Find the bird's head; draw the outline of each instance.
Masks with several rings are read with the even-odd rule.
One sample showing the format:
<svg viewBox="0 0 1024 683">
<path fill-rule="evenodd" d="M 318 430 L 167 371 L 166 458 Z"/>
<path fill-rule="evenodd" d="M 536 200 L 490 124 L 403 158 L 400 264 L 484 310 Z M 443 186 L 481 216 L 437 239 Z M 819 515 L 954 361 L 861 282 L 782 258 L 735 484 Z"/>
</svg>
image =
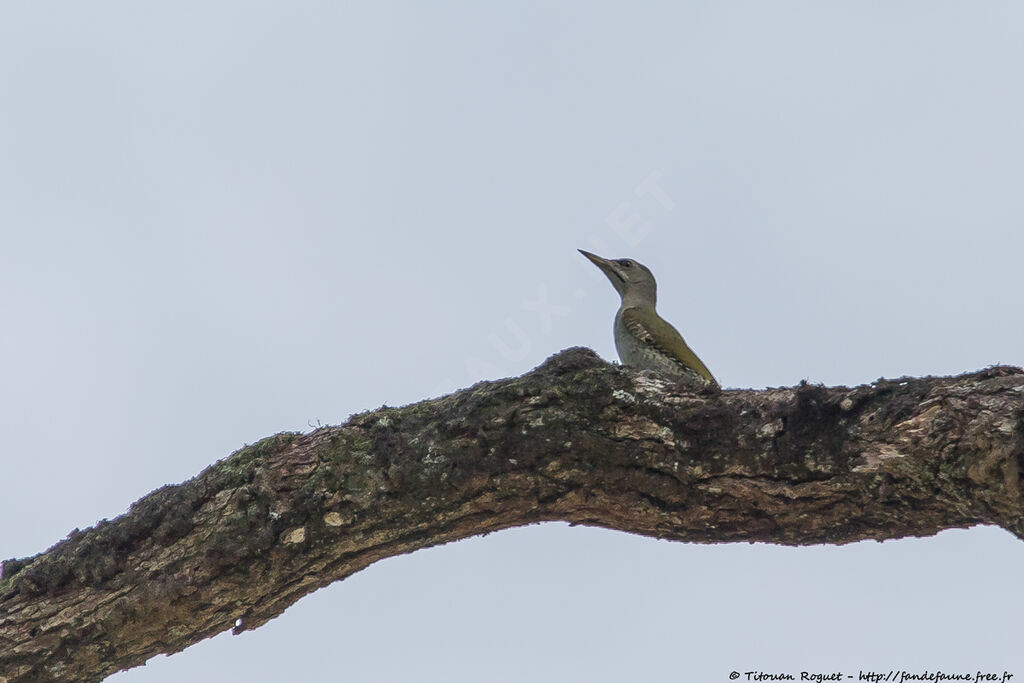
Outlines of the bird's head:
<svg viewBox="0 0 1024 683">
<path fill-rule="evenodd" d="M 656 299 L 656 282 L 654 276 L 647 267 L 632 259 L 627 258 L 612 260 L 603 258 L 583 250 L 578 250 L 582 254 L 602 271 L 612 283 L 624 302 L 628 299 L 630 303 L 655 305 Z"/>
</svg>

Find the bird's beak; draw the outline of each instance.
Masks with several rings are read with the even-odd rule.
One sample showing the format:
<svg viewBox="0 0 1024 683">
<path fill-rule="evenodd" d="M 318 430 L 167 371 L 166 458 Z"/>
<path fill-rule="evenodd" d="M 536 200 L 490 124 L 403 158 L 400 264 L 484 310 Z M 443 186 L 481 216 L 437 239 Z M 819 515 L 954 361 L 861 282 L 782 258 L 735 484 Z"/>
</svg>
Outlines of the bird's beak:
<svg viewBox="0 0 1024 683">
<path fill-rule="evenodd" d="M 578 251 L 606 274 L 606 275 L 613 283 L 625 281 L 618 270 L 617 264 L 610 260 L 598 256 L 594 254 L 578 248 Z"/>
</svg>

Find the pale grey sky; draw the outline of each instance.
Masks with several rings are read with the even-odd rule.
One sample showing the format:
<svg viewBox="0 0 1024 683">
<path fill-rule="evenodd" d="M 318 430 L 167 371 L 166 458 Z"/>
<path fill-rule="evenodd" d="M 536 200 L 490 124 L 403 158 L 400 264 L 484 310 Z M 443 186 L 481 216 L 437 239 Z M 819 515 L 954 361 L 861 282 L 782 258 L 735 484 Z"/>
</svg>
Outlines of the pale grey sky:
<svg viewBox="0 0 1024 683">
<path fill-rule="evenodd" d="M 998 362 L 1023 365 L 1020 270 L 1024 235 L 1024 5 L 1012 2 L 455 3 L 199 2 L 6 3 L 0 11 L 0 421 L 5 443 L 0 481 L 0 558 L 38 553 L 76 528 L 116 516 L 149 490 L 186 479 L 247 442 L 379 406 L 404 404 L 487 379 L 523 373 L 564 347 L 583 344 L 614 360 L 611 321 L 618 301 L 609 283 L 575 248 L 639 259 L 660 279 L 660 306 L 726 387 L 865 383 L 882 376 L 960 373 Z M 996 528 L 948 532 L 933 538 L 798 549 L 758 545 L 704 546 L 669 543 L 598 530 L 544 524 L 387 560 L 311 596 L 257 632 L 217 638 L 110 679 L 119 683 L 240 680 L 463 681 L 726 681 L 730 671 L 1007 670 L 1024 680 L 1019 580 L 1024 544 Z M 666 196 L 636 191 L 653 178 Z"/>
</svg>

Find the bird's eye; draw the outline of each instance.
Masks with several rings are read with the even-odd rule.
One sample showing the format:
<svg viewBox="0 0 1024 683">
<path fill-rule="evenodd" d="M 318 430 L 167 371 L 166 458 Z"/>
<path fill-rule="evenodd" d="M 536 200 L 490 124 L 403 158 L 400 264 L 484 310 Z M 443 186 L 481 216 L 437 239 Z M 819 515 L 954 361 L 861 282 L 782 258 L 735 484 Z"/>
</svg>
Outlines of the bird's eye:
<svg viewBox="0 0 1024 683">
<path fill-rule="evenodd" d="M 633 266 L 633 262 L 630 260 L 626 259 L 619 262 L 621 266 L 628 268 Z"/>
</svg>

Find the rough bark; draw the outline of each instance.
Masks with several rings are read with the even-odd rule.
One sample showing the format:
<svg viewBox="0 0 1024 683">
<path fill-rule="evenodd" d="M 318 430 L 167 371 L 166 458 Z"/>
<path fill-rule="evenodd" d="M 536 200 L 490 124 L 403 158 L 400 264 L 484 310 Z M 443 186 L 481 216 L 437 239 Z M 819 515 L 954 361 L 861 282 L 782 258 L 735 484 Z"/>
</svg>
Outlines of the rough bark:
<svg viewBox="0 0 1024 683">
<path fill-rule="evenodd" d="M 814 544 L 928 535 L 947 528 L 994 523 L 1023 538 L 1024 370 L 1002 366 L 958 377 L 889 380 L 852 388 L 803 385 L 793 388 L 695 393 L 653 374 L 608 365 L 587 349 L 570 349 L 521 378 L 482 383 L 453 395 L 401 408 L 384 408 L 354 416 L 345 425 L 270 437 L 237 452 L 181 485 L 163 487 L 138 501 L 123 516 L 70 536 L 39 556 L 5 562 L 0 587 L 0 682 L 93 681 L 232 628 L 237 632 L 261 626 L 304 595 L 386 557 L 482 533 L 552 519 L 690 542 L 762 541 L 786 544 Z"/>
</svg>

